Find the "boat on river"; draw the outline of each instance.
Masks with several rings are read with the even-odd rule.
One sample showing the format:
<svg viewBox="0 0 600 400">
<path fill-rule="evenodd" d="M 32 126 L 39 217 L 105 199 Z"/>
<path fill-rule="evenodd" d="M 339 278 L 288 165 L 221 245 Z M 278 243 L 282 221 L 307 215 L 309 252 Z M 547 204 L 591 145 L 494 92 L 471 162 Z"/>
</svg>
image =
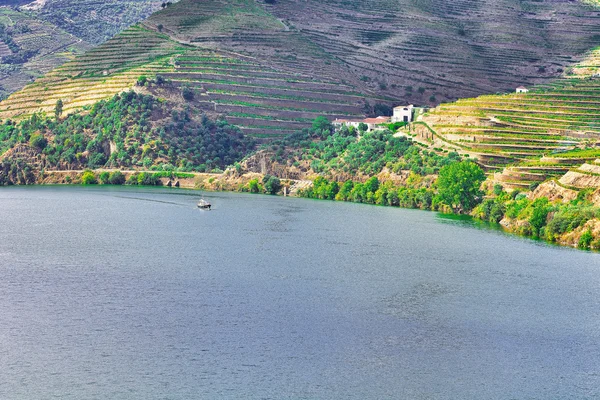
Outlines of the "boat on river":
<svg viewBox="0 0 600 400">
<path fill-rule="evenodd" d="M 200 200 L 197 205 L 197 207 L 201 209 L 210 210 L 211 208 L 211 203 L 203 199 L 200 199 Z"/>
</svg>

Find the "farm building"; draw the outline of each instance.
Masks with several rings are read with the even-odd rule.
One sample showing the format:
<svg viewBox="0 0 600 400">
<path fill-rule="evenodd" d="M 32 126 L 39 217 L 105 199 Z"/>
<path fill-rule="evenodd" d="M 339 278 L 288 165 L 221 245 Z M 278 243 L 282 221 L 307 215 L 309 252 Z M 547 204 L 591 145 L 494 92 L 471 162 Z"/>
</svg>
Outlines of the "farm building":
<svg viewBox="0 0 600 400">
<path fill-rule="evenodd" d="M 530 90 L 523 86 L 521 86 L 516 88 L 516 93 L 525 93 L 530 92 L 528 91 Z"/>
<path fill-rule="evenodd" d="M 413 110 L 414 106 L 412 105 L 408 105 L 406 106 L 402 106 L 394 107 L 393 111 L 393 115 L 391 121 L 394 122 L 412 122 L 413 118 Z"/>
<path fill-rule="evenodd" d="M 336 129 L 338 129 L 343 126 L 352 126 L 357 129 L 361 123 L 365 124 L 367 127 L 367 131 L 369 132 L 375 129 L 378 125 L 388 123 L 390 122 L 390 117 L 379 116 L 375 118 L 357 119 L 348 120 L 344 119 L 335 119 L 332 123 Z"/>
</svg>

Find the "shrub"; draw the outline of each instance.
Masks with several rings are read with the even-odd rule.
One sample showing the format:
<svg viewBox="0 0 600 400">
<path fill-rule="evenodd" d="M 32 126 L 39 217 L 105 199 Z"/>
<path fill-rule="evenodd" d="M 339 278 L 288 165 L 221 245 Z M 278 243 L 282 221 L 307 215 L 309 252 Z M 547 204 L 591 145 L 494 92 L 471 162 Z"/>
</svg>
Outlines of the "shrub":
<svg viewBox="0 0 600 400">
<path fill-rule="evenodd" d="M 182 94 L 183 98 L 187 101 L 190 101 L 194 99 L 194 92 L 191 88 L 186 86 L 182 90 Z"/>
<path fill-rule="evenodd" d="M 125 176 L 119 171 L 115 171 L 111 173 L 110 174 L 109 179 L 109 183 L 113 185 L 121 185 L 125 183 Z"/>
<path fill-rule="evenodd" d="M 259 184 L 258 179 L 253 179 L 248 182 L 248 189 L 250 193 L 258 193 L 262 191 L 262 186 Z"/>
<path fill-rule="evenodd" d="M 590 249 L 590 246 L 593 239 L 593 236 L 590 229 L 587 229 L 581 236 L 578 242 L 578 247 L 582 249 Z"/>
<path fill-rule="evenodd" d="M 82 173 L 81 180 L 82 184 L 86 185 L 97 184 L 97 182 L 95 174 L 90 170 L 86 170 Z"/>
<path fill-rule="evenodd" d="M 263 179 L 264 188 L 266 192 L 266 193 L 274 195 L 275 194 L 280 191 L 282 186 L 280 180 L 280 179 L 274 176 L 269 175 L 265 175 Z"/>
<path fill-rule="evenodd" d="M 104 171 L 100 173 L 99 178 L 100 182 L 103 184 L 108 184 L 109 182 L 110 174 L 108 171 Z"/>
<path fill-rule="evenodd" d="M 47 146 L 48 142 L 46 138 L 42 135 L 40 134 L 34 134 L 30 136 L 29 143 L 32 147 L 36 147 L 40 150 L 42 150 Z"/>
</svg>

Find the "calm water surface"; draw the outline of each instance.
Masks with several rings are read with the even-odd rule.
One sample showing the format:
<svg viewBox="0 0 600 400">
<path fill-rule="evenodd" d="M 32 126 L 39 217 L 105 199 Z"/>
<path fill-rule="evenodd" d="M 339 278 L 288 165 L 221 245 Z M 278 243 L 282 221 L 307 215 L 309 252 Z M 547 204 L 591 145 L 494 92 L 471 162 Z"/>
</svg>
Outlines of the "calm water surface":
<svg viewBox="0 0 600 400">
<path fill-rule="evenodd" d="M 548 399 L 600 399 L 600 255 L 551 246 L 442 218 L 435 213 L 351 204 L 236 194 L 207 194 L 215 209 L 209 212 L 195 209 L 198 192 L 155 189 L 41 187 L 0 189 L 0 399 Z"/>
</svg>

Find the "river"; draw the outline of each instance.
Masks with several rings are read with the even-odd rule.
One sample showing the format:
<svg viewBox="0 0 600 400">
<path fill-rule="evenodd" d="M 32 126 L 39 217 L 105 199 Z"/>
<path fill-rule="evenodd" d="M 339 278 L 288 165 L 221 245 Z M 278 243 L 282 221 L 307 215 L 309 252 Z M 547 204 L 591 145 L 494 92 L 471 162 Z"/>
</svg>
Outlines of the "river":
<svg viewBox="0 0 600 400">
<path fill-rule="evenodd" d="M 0 189 L 0 399 L 8 399 L 380 399 L 600 399 L 600 254 L 553 246 L 422 211 L 313 200 L 230 193 L 206 193 L 204 197 L 213 204 L 212 212 L 196 209 L 199 192 L 173 189 L 106 187 L 17 187 Z"/>
</svg>

